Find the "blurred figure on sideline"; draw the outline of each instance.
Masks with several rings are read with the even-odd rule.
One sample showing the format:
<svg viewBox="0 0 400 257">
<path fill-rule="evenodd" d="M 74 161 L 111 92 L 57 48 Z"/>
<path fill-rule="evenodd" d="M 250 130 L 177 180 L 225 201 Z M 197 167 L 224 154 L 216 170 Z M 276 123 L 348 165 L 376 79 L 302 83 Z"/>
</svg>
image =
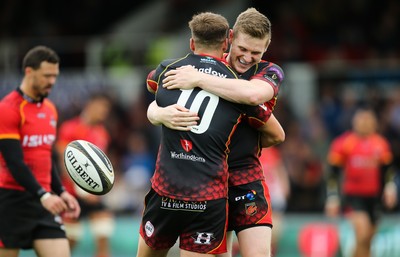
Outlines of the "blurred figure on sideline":
<svg viewBox="0 0 400 257">
<path fill-rule="evenodd" d="M 110 141 L 110 135 L 104 124 L 110 112 L 112 105 L 111 99 L 107 95 L 100 93 L 95 93 L 90 96 L 82 110 L 80 115 L 62 123 L 59 129 L 59 136 L 57 142 L 57 148 L 61 157 L 66 145 L 73 140 L 85 140 L 94 144 L 106 153 L 108 149 Z M 96 246 L 96 257 L 110 257 L 110 245 L 109 240 L 114 230 L 114 219 L 113 214 L 106 206 L 103 201 L 102 196 L 93 195 L 82 190 L 73 182 L 64 170 L 63 177 L 63 182 L 68 191 L 77 197 L 82 209 L 81 218 L 88 218 L 91 232 L 95 238 Z M 80 220 L 76 219 L 66 219 L 65 221 L 67 236 L 73 249 L 82 236 L 84 231 Z"/>
<path fill-rule="evenodd" d="M 286 209 L 287 202 L 290 192 L 290 184 L 287 170 L 282 160 L 281 154 L 278 147 L 272 146 L 267 148 L 263 148 L 261 155 L 259 158 L 261 163 L 263 167 L 265 179 L 268 186 L 270 195 L 271 203 L 273 211 L 272 216 L 274 226 L 272 230 L 272 235 L 271 246 L 272 256 L 276 255 L 280 236 L 282 232 L 284 213 Z"/>
<path fill-rule="evenodd" d="M 386 180 L 386 174 L 393 157 L 388 140 L 377 132 L 377 118 L 374 112 L 370 109 L 364 108 L 359 108 L 355 113 L 352 119 L 352 130 L 344 133 L 340 135 L 332 141 L 328 155 L 328 162 L 331 167 L 332 173 L 328 182 L 328 195 L 325 208 L 326 214 L 331 217 L 338 215 L 340 205 L 342 210 L 352 225 L 355 233 L 355 248 L 353 253 L 353 257 L 371 257 L 371 242 L 376 231 L 382 210 L 382 201 L 386 208 L 393 208 L 397 201 L 395 184 L 391 181 Z M 341 197 L 337 196 L 340 188 Z M 341 179 L 338 175 L 340 171 Z"/>
</svg>

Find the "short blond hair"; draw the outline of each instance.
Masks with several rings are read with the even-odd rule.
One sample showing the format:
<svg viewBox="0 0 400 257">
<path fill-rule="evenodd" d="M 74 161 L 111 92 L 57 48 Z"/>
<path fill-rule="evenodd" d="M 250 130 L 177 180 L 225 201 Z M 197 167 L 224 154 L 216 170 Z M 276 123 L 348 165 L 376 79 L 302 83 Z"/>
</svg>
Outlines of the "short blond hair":
<svg viewBox="0 0 400 257">
<path fill-rule="evenodd" d="M 255 9 L 251 7 L 245 11 L 239 14 L 233 27 L 234 36 L 240 33 L 243 33 L 255 38 L 263 39 L 267 37 L 271 38 L 271 24 L 270 20 L 266 16 Z"/>
</svg>

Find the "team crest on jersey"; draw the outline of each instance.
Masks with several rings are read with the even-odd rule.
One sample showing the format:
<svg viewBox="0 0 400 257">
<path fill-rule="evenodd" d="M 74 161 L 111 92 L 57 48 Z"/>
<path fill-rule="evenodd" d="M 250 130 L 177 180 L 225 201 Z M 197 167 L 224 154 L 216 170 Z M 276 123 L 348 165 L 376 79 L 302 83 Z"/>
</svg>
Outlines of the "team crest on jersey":
<svg viewBox="0 0 400 257">
<path fill-rule="evenodd" d="M 251 202 L 253 203 L 249 203 L 245 204 L 246 215 L 252 216 L 256 214 L 257 212 L 257 206 L 255 202 Z"/>
<path fill-rule="evenodd" d="M 184 139 L 182 139 L 180 140 L 182 148 L 187 152 L 190 152 L 192 149 L 192 142 L 188 140 Z"/>
</svg>

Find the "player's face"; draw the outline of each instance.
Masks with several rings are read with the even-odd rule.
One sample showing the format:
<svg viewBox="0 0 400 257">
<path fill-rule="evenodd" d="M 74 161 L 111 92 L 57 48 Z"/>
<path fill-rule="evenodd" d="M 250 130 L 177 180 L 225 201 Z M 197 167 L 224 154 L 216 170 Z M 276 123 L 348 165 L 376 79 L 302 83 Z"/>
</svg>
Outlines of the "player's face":
<svg viewBox="0 0 400 257">
<path fill-rule="evenodd" d="M 54 85 L 59 74 L 59 64 L 55 64 L 47 62 L 42 62 L 40 68 L 36 70 L 32 70 L 31 78 L 32 80 L 32 90 L 34 94 L 35 97 L 40 98 L 47 97 L 49 94 L 51 90 Z"/>
<path fill-rule="evenodd" d="M 233 68 L 240 74 L 245 72 L 256 63 L 260 62 L 263 55 L 267 48 L 269 41 L 269 37 L 262 39 L 252 37 L 244 33 L 237 33 L 232 40 L 231 46 L 229 54 L 228 61 Z"/>
<path fill-rule="evenodd" d="M 355 132 L 362 136 L 369 135 L 375 132 L 377 126 L 377 122 L 376 118 L 374 114 L 368 111 L 359 111 L 354 115 L 353 122 L 353 128 Z"/>
<path fill-rule="evenodd" d="M 99 124 L 104 122 L 107 118 L 110 112 L 111 108 L 111 104 L 108 100 L 99 98 L 99 99 L 92 100 L 87 106 L 87 111 L 90 116 L 90 122 L 93 124 Z"/>
</svg>

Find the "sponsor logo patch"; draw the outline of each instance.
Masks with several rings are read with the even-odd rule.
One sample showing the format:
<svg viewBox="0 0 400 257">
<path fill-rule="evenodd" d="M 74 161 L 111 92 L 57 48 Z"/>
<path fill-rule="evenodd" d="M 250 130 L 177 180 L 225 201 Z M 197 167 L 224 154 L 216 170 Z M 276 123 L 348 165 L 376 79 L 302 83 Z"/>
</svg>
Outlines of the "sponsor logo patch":
<svg viewBox="0 0 400 257">
<path fill-rule="evenodd" d="M 249 203 L 245 204 L 246 215 L 252 216 L 256 214 L 257 212 L 257 206 L 255 202 L 251 202 L 253 203 Z"/>
</svg>

